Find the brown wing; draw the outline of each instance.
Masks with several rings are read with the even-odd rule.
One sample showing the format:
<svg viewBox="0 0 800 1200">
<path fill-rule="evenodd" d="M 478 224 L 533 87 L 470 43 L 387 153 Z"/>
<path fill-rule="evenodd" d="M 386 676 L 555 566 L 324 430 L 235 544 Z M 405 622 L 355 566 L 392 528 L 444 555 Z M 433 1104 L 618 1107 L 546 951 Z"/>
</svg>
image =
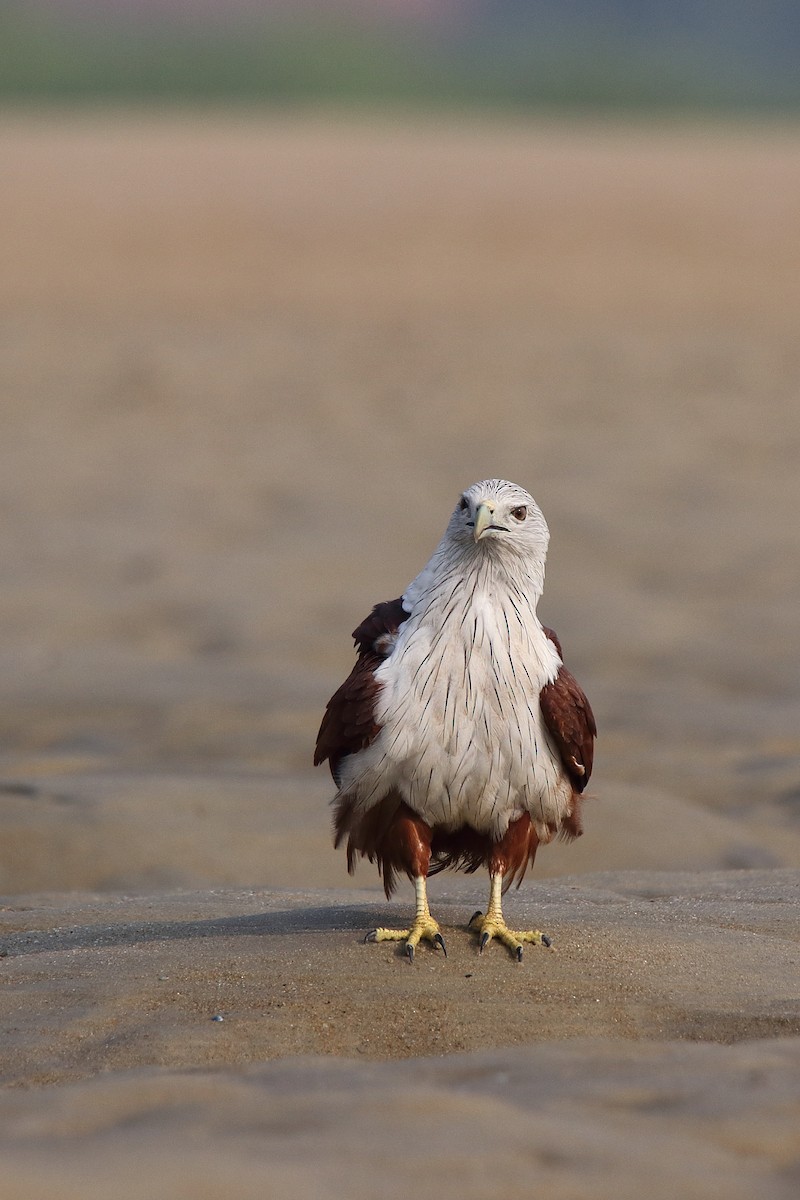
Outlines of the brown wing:
<svg viewBox="0 0 800 1200">
<path fill-rule="evenodd" d="M 390 641 L 408 616 L 399 599 L 375 605 L 370 615 L 352 633 L 359 652 L 357 661 L 350 675 L 328 702 L 318 734 L 314 758 L 315 766 L 328 759 L 334 780 L 339 785 L 339 766 L 343 758 L 368 746 L 381 730 L 375 719 L 375 702 L 380 686 L 375 679 L 375 671 L 387 654 Z"/>
<path fill-rule="evenodd" d="M 597 732 L 595 720 L 589 701 L 574 676 L 562 665 L 555 680 L 544 687 L 540 694 L 540 706 L 547 729 L 558 750 L 563 765 L 576 792 L 582 793 L 588 783 L 592 771 L 594 742 Z M 546 634 L 556 646 L 561 657 L 560 644 L 555 634 L 549 629 L 545 629 Z"/>
</svg>

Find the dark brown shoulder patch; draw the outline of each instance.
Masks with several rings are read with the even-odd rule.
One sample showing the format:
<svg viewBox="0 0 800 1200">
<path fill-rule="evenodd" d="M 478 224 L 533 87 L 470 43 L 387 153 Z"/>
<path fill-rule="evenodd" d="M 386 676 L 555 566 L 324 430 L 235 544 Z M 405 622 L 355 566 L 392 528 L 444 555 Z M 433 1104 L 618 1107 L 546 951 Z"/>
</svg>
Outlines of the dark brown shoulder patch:
<svg viewBox="0 0 800 1200">
<path fill-rule="evenodd" d="M 343 758 L 367 747 L 379 733 L 380 727 L 375 720 L 375 701 L 381 685 L 375 680 L 375 671 L 387 654 L 388 644 L 408 615 L 402 607 L 401 599 L 377 604 L 370 614 L 354 631 L 353 636 L 359 651 L 358 659 L 349 676 L 328 702 L 317 738 L 314 761 L 316 766 L 328 759 L 335 782 L 339 785 L 339 766 Z"/>
<path fill-rule="evenodd" d="M 375 605 L 370 614 L 353 632 L 352 636 L 360 653 L 377 650 L 376 643 L 385 636 L 396 634 L 401 624 L 406 620 L 409 615 L 402 606 L 402 597 Z"/>
<path fill-rule="evenodd" d="M 594 742 L 597 733 L 595 720 L 588 699 L 572 674 L 562 665 L 555 680 L 544 687 L 540 694 L 540 706 L 547 729 L 558 750 L 562 763 L 575 791 L 581 794 L 588 783 L 592 771 Z"/>
</svg>

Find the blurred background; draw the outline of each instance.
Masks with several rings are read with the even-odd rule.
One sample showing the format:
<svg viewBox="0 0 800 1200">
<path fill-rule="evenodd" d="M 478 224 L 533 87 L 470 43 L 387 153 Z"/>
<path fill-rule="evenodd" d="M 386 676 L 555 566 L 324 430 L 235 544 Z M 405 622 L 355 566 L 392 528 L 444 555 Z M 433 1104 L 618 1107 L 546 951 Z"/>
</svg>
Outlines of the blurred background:
<svg viewBox="0 0 800 1200">
<path fill-rule="evenodd" d="M 793 0 L 677 0 L 666 6 L 651 0 L 609 0 L 600 8 L 590 0 L 331 0 L 35 0 L 4 0 L 0 8 L 1 93 L 11 100 L 249 101 L 274 104 L 353 102 L 372 104 L 454 105 L 581 110 L 594 107 L 740 111 L 796 109 L 800 98 L 800 18 Z"/>
<path fill-rule="evenodd" d="M 323 704 L 352 664 L 350 632 L 376 601 L 397 596 L 431 553 L 462 487 L 489 475 L 511 477 L 535 493 L 553 536 L 542 618 L 555 627 L 596 711 L 601 737 L 585 838 L 540 854 L 540 875 L 637 866 L 669 869 L 800 864 L 800 647 L 797 624 L 800 462 L 800 17 L 793 3 L 629 4 L 368 0 L 325 4 L 198 0 L 32 0 L 0 4 L 0 421 L 0 891 L 250 885 L 345 885 L 345 862 L 329 845 L 330 778 L 309 766 Z M 355 883 L 378 883 L 365 865 Z"/>
</svg>

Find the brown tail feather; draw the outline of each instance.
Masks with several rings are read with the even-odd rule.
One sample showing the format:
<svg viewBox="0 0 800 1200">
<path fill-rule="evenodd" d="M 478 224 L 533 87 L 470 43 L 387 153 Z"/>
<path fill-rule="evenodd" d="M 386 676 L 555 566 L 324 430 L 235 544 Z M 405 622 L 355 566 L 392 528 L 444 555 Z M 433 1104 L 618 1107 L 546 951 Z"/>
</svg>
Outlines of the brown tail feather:
<svg viewBox="0 0 800 1200">
<path fill-rule="evenodd" d="M 394 891 L 397 874 L 405 874 L 412 878 L 418 875 L 432 875 L 451 868 L 472 874 L 484 866 L 493 873 L 502 873 L 504 892 L 514 883 L 519 886 L 529 866 L 533 864 L 540 840 L 527 813 L 511 823 L 503 838 L 496 843 L 489 836 L 466 826 L 454 831 L 431 828 L 407 806 L 396 792 L 391 792 L 366 812 L 356 811 L 353 799 L 345 794 L 334 801 L 334 843 L 337 848 L 347 836 L 347 862 L 349 874 L 354 874 L 359 856 L 377 864 L 387 897 Z M 559 839 L 572 840 L 582 834 L 580 796 L 575 794 L 571 812 L 564 818 L 558 833 Z"/>
<path fill-rule="evenodd" d="M 411 878 L 428 875 L 429 871 L 432 833 L 430 827 L 409 808 L 394 791 L 365 813 L 356 813 L 353 800 L 346 795 L 335 800 L 334 821 L 335 847 L 348 835 L 347 852 L 348 872 L 354 873 L 358 857 L 365 857 L 372 863 L 376 863 L 383 879 L 385 893 L 388 899 L 394 891 L 397 873 L 404 873 Z"/>
</svg>

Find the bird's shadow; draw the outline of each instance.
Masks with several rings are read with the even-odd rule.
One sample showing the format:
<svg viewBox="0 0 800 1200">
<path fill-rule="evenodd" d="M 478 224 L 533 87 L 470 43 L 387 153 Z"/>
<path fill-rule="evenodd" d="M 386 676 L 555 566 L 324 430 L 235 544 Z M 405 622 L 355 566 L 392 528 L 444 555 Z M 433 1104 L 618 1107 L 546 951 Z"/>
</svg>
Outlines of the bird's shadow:
<svg viewBox="0 0 800 1200">
<path fill-rule="evenodd" d="M 0 943 L 0 955 L 5 958 L 56 951 L 132 946 L 155 942 L 186 941 L 216 937 L 294 935 L 312 932 L 354 932 L 363 935 L 369 930 L 385 922 L 387 910 L 369 906 L 344 906 L 333 905 L 291 909 L 203 920 L 135 921 L 99 924 L 66 929 L 17 932 L 3 937 Z"/>
</svg>

